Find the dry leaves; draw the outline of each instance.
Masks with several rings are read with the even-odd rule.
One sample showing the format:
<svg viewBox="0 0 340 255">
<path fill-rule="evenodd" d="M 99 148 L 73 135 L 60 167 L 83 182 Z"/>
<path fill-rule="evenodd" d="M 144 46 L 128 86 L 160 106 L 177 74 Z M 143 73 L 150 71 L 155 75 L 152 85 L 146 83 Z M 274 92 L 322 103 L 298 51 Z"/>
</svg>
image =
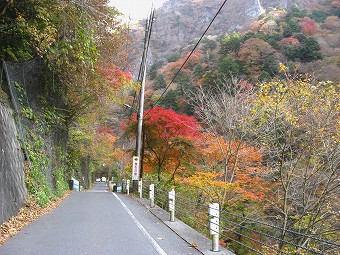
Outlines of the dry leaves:
<svg viewBox="0 0 340 255">
<path fill-rule="evenodd" d="M 71 191 L 66 191 L 62 197 L 57 197 L 53 199 L 50 204 L 43 208 L 42 208 L 30 198 L 27 199 L 26 204 L 22 207 L 17 215 L 12 217 L 7 221 L 0 225 L 0 245 L 4 244 L 8 239 L 16 234 L 22 229 L 38 218 L 48 213 L 54 209 L 59 206 L 59 205 L 67 196 L 71 194 Z"/>
</svg>

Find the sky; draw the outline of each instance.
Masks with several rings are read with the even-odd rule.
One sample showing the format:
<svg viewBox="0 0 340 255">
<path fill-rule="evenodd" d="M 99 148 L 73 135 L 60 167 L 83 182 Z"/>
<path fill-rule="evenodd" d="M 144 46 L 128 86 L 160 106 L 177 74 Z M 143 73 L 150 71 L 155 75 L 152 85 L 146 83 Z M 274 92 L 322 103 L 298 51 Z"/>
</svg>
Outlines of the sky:
<svg viewBox="0 0 340 255">
<path fill-rule="evenodd" d="M 148 18 L 152 5 L 156 8 L 160 7 L 167 0 L 110 0 L 110 5 L 115 6 L 117 9 L 128 17 L 130 16 L 132 20 L 139 20 Z"/>
</svg>

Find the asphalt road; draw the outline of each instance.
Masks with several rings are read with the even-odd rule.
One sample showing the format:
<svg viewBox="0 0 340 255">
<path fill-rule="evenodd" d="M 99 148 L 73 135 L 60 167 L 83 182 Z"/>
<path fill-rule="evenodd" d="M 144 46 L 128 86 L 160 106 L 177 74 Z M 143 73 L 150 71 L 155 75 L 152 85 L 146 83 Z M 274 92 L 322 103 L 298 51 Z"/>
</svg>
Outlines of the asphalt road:
<svg viewBox="0 0 340 255">
<path fill-rule="evenodd" d="M 98 255 L 149 255 L 166 254 L 170 255 L 201 254 L 200 252 L 192 248 L 181 238 L 153 215 L 137 201 L 125 195 L 106 192 L 106 187 L 104 183 L 96 183 L 92 190 L 85 192 L 75 192 L 63 201 L 60 206 L 50 213 L 38 219 L 9 240 L 4 245 L 0 246 L 0 255 Z"/>
</svg>

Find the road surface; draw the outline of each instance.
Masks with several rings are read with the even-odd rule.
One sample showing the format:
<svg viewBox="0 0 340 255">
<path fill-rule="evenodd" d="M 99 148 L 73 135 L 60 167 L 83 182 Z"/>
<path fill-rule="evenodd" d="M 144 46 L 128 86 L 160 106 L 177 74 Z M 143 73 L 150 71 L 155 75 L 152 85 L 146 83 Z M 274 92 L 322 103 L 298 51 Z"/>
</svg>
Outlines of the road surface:
<svg viewBox="0 0 340 255">
<path fill-rule="evenodd" d="M 170 255 L 203 254 L 189 246 L 186 242 L 154 216 L 143 206 L 135 200 L 125 195 L 108 192 L 104 183 L 96 183 L 92 190 L 85 192 L 74 192 L 62 202 L 60 206 L 50 213 L 38 219 L 9 240 L 4 245 L 0 246 L 0 255 L 98 255 L 151 255 L 166 254 Z"/>
</svg>

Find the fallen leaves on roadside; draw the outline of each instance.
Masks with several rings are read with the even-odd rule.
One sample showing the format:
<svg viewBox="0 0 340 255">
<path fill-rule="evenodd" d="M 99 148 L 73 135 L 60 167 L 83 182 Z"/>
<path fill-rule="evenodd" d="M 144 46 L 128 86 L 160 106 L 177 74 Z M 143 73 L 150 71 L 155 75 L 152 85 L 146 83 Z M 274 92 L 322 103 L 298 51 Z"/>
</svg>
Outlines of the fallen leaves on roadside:
<svg viewBox="0 0 340 255">
<path fill-rule="evenodd" d="M 25 205 L 22 207 L 17 215 L 12 217 L 4 223 L 0 225 L 0 245 L 4 244 L 8 239 L 16 234 L 26 226 L 38 218 L 48 213 L 54 209 L 59 206 L 59 205 L 67 196 L 71 194 L 71 191 L 66 191 L 63 196 L 52 199 L 50 204 L 43 208 L 36 203 L 29 197 L 28 198 Z"/>
<path fill-rule="evenodd" d="M 196 248 L 198 245 L 195 243 L 191 243 L 189 246 L 189 247 L 194 248 Z"/>
</svg>

